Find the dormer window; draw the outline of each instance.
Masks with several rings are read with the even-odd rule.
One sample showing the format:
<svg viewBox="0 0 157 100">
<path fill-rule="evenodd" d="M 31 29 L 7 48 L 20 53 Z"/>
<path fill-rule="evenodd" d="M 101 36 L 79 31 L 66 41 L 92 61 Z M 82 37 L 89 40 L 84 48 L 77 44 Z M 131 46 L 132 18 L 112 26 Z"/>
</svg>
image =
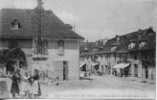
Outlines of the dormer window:
<svg viewBox="0 0 157 100">
<path fill-rule="evenodd" d="M 139 45 L 139 48 L 144 48 L 146 46 L 146 42 L 142 41 Z"/>
<path fill-rule="evenodd" d="M 137 45 L 133 42 L 132 42 L 128 45 L 128 49 L 134 49 L 136 46 Z"/>
<path fill-rule="evenodd" d="M 12 23 L 11 24 L 11 29 L 14 30 L 18 30 L 22 27 L 20 23 L 17 19 L 14 19 Z"/>
</svg>

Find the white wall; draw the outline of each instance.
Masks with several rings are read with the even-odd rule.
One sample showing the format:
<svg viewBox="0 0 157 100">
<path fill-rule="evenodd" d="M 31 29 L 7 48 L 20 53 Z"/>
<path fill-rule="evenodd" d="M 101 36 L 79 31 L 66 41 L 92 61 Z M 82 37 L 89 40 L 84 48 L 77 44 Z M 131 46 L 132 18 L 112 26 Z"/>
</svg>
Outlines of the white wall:
<svg viewBox="0 0 157 100">
<path fill-rule="evenodd" d="M 53 71 L 55 71 L 54 67 L 56 67 L 55 62 L 58 61 L 67 61 L 68 63 L 69 69 L 68 67 L 69 71 L 68 70 L 69 74 L 69 79 L 79 79 L 79 41 L 77 40 L 65 40 L 64 47 L 65 47 L 64 50 L 64 54 L 63 56 L 59 56 L 58 54 L 57 41 L 55 40 L 49 40 L 48 49 L 48 60 L 44 61 L 37 62 L 33 62 L 32 58 L 33 50 L 32 45 L 32 41 L 21 41 L 19 44 L 19 45 L 22 49 L 25 52 L 28 65 L 28 67 L 31 69 L 32 68 L 34 63 L 38 64 L 35 66 L 38 67 L 45 67 L 42 69 L 46 69 L 47 68 Z M 4 48 L 9 46 L 7 41 L 2 42 L 4 43 L 0 43 L 0 47 Z"/>
<path fill-rule="evenodd" d="M 69 75 L 68 79 L 79 79 L 79 41 L 73 40 L 66 40 L 64 46 L 65 46 L 64 51 L 64 55 L 62 56 L 58 56 L 57 41 L 53 41 L 55 40 L 51 41 L 50 40 L 49 47 L 49 51 L 48 49 L 49 57 L 49 63 L 51 63 L 57 61 L 67 61 L 68 63 L 69 69 L 68 67 L 69 71 L 67 72 L 69 73 L 68 77 Z M 53 63 L 54 67 L 56 66 Z"/>
</svg>

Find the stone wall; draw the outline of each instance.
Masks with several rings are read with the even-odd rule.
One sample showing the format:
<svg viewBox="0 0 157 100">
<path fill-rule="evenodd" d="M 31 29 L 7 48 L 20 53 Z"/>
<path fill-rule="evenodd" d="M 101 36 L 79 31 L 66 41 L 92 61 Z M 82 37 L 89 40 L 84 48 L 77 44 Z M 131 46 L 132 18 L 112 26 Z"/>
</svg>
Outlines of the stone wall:
<svg viewBox="0 0 157 100">
<path fill-rule="evenodd" d="M 49 61 L 51 62 L 62 61 L 60 62 L 66 61 L 68 64 L 68 71 L 69 69 L 68 74 L 69 78 L 68 79 L 70 80 L 79 79 L 79 41 L 69 40 L 68 40 L 66 41 L 65 42 L 64 54 L 63 56 L 59 56 L 57 53 L 58 51 L 57 46 L 57 42 L 52 41 L 49 43 L 51 43 L 49 47 L 49 52 L 48 50 L 49 54 L 49 58 L 53 61 Z"/>
<path fill-rule="evenodd" d="M 48 59 L 44 61 L 33 61 L 32 56 L 33 54 L 32 41 L 23 41 L 23 40 L 18 43 L 20 48 L 24 51 L 26 56 L 28 67 L 28 69 L 32 70 L 34 66 L 40 69 L 45 70 L 45 72 L 49 71 L 49 73 L 55 73 L 51 75 L 54 76 L 58 73 L 56 67 L 62 65 L 55 65 L 57 64 L 56 62 L 64 63 L 62 62 L 65 61 L 66 61 L 68 65 L 68 79 L 71 80 L 78 80 L 79 78 L 79 41 L 77 40 L 65 40 L 64 47 L 64 55 L 60 56 L 58 53 L 58 48 L 57 41 L 55 40 L 49 40 L 48 47 L 48 55 L 47 57 Z M 0 42 L 0 47 L 3 48 L 8 48 L 8 42 L 6 41 L 2 41 L 4 42 Z M 60 75 L 64 75 L 62 73 L 62 71 Z"/>
</svg>

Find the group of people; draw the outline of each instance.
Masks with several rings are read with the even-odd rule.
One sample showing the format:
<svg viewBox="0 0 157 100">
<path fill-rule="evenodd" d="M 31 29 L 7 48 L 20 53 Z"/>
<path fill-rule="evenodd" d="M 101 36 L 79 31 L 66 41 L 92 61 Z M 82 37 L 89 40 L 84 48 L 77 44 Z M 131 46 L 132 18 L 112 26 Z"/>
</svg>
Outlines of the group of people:
<svg viewBox="0 0 157 100">
<path fill-rule="evenodd" d="M 14 71 L 10 74 L 7 76 L 11 78 L 12 82 L 11 87 L 11 91 L 10 91 L 12 95 L 13 98 L 20 96 L 28 98 L 35 98 L 41 95 L 41 91 L 39 81 L 39 70 L 35 69 L 32 71 L 28 71 L 26 67 L 22 66 L 19 67 L 19 68 L 15 66 L 14 69 Z"/>
</svg>

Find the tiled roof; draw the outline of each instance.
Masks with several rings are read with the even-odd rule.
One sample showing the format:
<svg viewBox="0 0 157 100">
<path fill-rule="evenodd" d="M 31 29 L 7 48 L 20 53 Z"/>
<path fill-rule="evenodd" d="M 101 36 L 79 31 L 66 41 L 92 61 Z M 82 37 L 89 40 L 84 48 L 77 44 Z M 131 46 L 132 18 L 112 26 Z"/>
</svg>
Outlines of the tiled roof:
<svg viewBox="0 0 157 100">
<path fill-rule="evenodd" d="M 117 52 L 128 51 L 128 46 L 132 40 L 133 41 L 136 43 L 138 43 L 140 41 L 146 41 L 147 45 L 143 48 L 142 49 L 142 50 L 151 49 L 155 48 L 156 38 L 155 40 L 156 34 L 153 30 L 152 28 L 149 28 L 141 30 L 134 32 L 130 33 L 120 36 L 120 45 L 118 45 L 118 47 Z M 104 50 L 108 51 L 113 47 L 112 44 L 116 42 L 116 38 L 117 37 L 113 38 L 107 41 L 106 45 L 104 46 Z M 138 50 L 137 46 L 134 50 Z M 140 40 L 139 37 L 139 36 L 141 36 Z"/>
<path fill-rule="evenodd" d="M 6 8 L 8 9 L 2 9 L 0 12 L 0 38 L 5 38 L 5 39 L 9 38 L 28 39 L 32 39 L 35 34 L 37 34 L 38 29 L 37 27 L 37 23 L 39 23 L 38 17 L 39 17 L 36 13 L 37 10 L 35 9 L 12 9 Z M 52 11 L 47 10 L 45 11 L 44 9 L 42 17 L 42 33 L 44 33 L 44 36 L 49 38 L 52 39 L 83 39 L 83 37 L 82 37 L 73 31 L 71 26 L 63 23 Z M 22 27 L 21 29 L 17 30 L 11 30 L 11 24 L 14 19 L 17 19 L 20 23 Z"/>
<path fill-rule="evenodd" d="M 118 37 L 120 38 L 119 45 L 118 44 L 116 50 L 112 51 L 111 49 L 115 46 L 115 44 L 117 41 L 116 37 L 113 38 L 108 40 L 105 45 L 104 45 L 102 50 L 99 50 L 93 53 L 90 52 L 86 53 L 88 52 L 84 53 L 87 55 L 89 53 L 91 55 L 96 54 L 111 53 L 115 53 L 113 52 L 120 53 L 126 53 L 131 51 L 144 50 L 150 50 L 154 49 L 155 51 L 156 47 L 156 34 L 153 30 L 152 28 L 148 28 L 146 29 L 140 30 L 133 32 L 120 36 Z M 128 49 L 128 45 L 133 41 L 136 43 L 141 42 L 139 41 L 144 41 L 142 40 L 146 41 L 147 45 L 143 48 L 140 49 L 138 48 L 137 47 L 131 50 Z M 141 37 L 139 40 L 139 36 Z M 92 49 L 91 47 L 90 49 Z M 83 53 L 82 54 L 83 56 Z"/>
</svg>

